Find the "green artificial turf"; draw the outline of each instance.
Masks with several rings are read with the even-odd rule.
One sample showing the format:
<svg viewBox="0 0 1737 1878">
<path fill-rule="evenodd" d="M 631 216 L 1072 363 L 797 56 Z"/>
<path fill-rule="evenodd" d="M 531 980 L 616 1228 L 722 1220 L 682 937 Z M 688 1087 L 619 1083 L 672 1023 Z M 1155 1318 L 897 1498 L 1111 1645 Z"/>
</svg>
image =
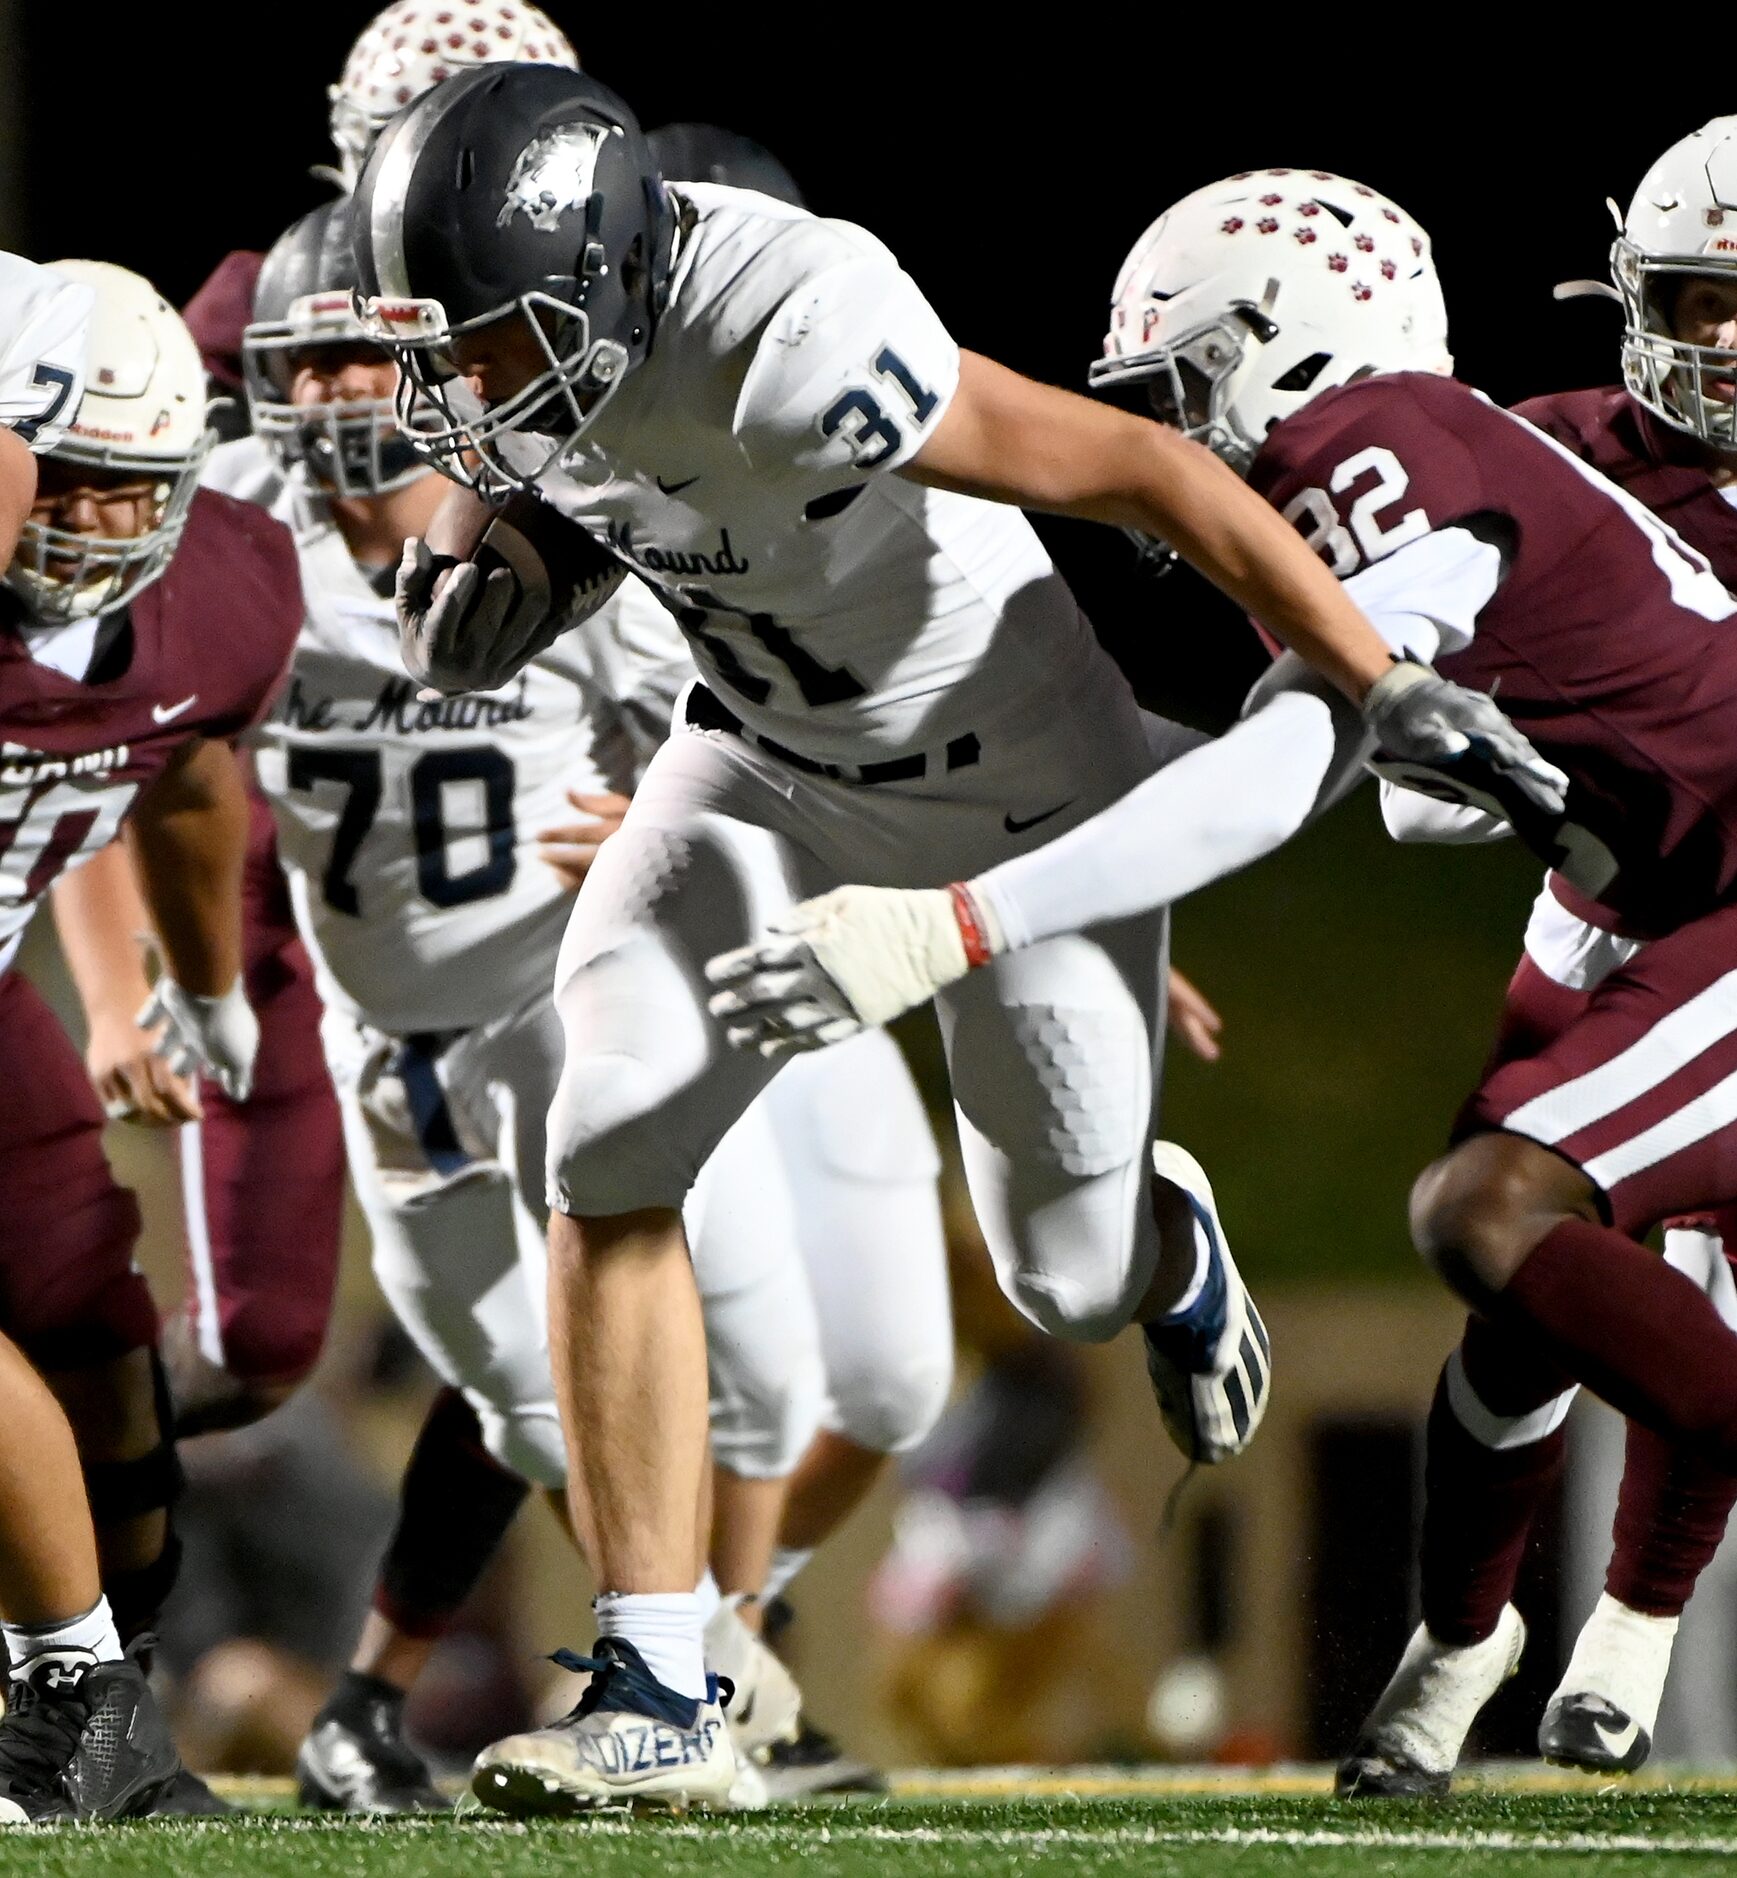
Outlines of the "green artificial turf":
<svg viewBox="0 0 1737 1878">
<path fill-rule="evenodd" d="M 909 1874 L 911 1878 L 1003 1878 L 1104 1872 L 1247 1878 L 1376 1878 L 1531 1878 L 1531 1874 L 1663 1874 L 1676 1878 L 1728 1873 L 1737 1854 L 1737 1792 L 1595 1792 L 1583 1795 L 1476 1793 L 1435 1804 L 1346 1808 L 1321 1797 L 1237 1795 L 1126 1800 L 868 1802 L 730 1818 L 626 1819 L 524 1825 L 481 1818 L 372 1824 L 278 1813 L 207 1822 L 172 1822 L 19 1832 L 0 1837 L 0 1873 L 75 1878 L 98 1874 L 167 1873 L 193 1878 L 416 1878 L 471 1872 L 493 1878 L 617 1878 L 652 1872 L 686 1878 L 786 1872 L 793 1878 L 856 1878 L 860 1874 Z"/>
</svg>

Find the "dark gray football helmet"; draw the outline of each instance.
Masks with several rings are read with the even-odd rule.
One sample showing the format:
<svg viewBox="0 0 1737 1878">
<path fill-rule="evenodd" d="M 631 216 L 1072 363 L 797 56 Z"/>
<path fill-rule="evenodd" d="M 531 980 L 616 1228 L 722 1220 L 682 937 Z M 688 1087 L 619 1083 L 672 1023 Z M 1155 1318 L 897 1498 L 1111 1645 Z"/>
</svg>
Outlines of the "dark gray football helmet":
<svg viewBox="0 0 1737 1878">
<path fill-rule="evenodd" d="M 451 78 L 408 106 L 385 127 L 368 158 L 353 199 L 352 231 L 363 322 L 399 359 L 406 396 L 419 393 L 440 415 L 440 427 L 417 435 L 417 447 L 458 479 L 482 488 L 527 488 L 595 418 L 628 374 L 645 358 L 667 293 L 675 220 L 656 165 L 633 112 L 613 92 L 579 71 L 524 64 L 486 66 Z M 466 334 L 514 318 L 526 323 L 546 364 L 526 385 L 484 407 L 460 376 L 453 343 Z"/>
</svg>

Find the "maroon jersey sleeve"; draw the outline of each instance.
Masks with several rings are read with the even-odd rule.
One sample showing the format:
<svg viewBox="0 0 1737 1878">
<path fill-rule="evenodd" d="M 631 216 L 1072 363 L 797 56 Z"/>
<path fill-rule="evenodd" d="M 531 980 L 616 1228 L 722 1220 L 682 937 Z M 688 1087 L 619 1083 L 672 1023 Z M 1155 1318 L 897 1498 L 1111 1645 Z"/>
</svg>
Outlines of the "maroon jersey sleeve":
<svg viewBox="0 0 1737 1878">
<path fill-rule="evenodd" d="M 189 301 L 183 313 L 208 373 L 231 390 L 241 390 L 243 383 L 241 354 L 243 330 L 251 320 L 254 295 L 264 256 L 259 252 L 240 250 L 227 254 Z"/>
<path fill-rule="evenodd" d="M 292 657 L 304 613 L 297 552 L 290 531 L 256 505 L 203 488 L 195 494 L 181 542 L 166 574 L 137 604 L 154 612 L 162 671 L 156 682 L 168 695 L 197 694 L 198 705 L 189 717 L 189 727 L 208 737 L 232 740 L 259 723 L 267 714 Z"/>
<path fill-rule="evenodd" d="M 1666 425 L 1618 386 L 1556 394 L 1527 400 L 1513 410 L 1647 506 L 1706 559 L 1727 588 L 1737 591 L 1737 510 L 1727 498 L 1733 491 L 1716 483 L 1709 459 L 1699 441 Z"/>
<path fill-rule="evenodd" d="M 1511 407 L 1515 414 L 1602 469 L 1619 458 L 1633 455 L 1638 436 L 1630 425 L 1630 435 L 1619 439 L 1616 425 L 1630 414 L 1631 402 L 1622 387 L 1602 387 L 1544 395 L 1528 399 Z"/>
</svg>

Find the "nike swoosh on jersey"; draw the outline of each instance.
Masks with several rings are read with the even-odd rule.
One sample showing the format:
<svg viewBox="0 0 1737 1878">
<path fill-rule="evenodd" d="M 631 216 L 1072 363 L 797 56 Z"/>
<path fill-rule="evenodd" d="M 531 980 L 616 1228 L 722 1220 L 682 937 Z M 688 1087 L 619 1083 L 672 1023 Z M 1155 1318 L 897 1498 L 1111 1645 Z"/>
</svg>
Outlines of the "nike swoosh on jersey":
<svg viewBox="0 0 1737 1878">
<path fill-rule="evenodd" d="M 1071 798 L 1062 803 L 1029 818 L 1017 819 L 1010 813 L 1004 816 L 1004 830 L 1011 834 L 1017 834 L 1030 829 L 1052 818 L 1071 806 L 1075 799 Z"/>
<path fill-rule="evenodd" d="M 666 483 L 661 476 L 653 477 L 660 491 L 667 496 L 674 496 L 689 487 L 700 479 L 697 475 L 676 482 Z"/>
<path fill-rule="evenodd" d="M 159 725 L 167 723 L 181 716 L 196 703 L 198 694 L 192 694 L 172 707 L 153 703 L 152 712 L 153 721 Z"/>
</svg>

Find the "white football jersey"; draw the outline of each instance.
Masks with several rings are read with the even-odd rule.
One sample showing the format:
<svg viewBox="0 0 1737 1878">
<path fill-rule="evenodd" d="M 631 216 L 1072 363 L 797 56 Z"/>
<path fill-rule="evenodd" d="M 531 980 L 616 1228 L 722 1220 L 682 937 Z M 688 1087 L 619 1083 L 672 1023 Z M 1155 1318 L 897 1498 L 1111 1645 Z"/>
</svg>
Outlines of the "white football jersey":
<svg viewBox="0 0 1737 1878">
<path fill-rule="evenodd" d="M 686 213 L 671 294 L 649 354 L 539 486 L 545 497 L 607 543 L 676 610 L 708 687 L 756 733 L 816 761 L 862 762 L 939 749 L 955 738 L 1041 713 L 1055 686 L 1077 683 L 1082 663 L 1104 655 L 1024 515 L 1004 505 L 927 489 L 893 474 L 932 434 L 958 385 L 960 351 L 913 281 L 874 237 L 750 192 L 684 182 L 673 192 Z M 548 441 L 509 435 L 503 453 L 528 469 L 547 458 Z"/>
<path fill-rule="evenodd" d="M 14 431 L 38 454 L 54 448 L 75 416 L 83 393 L 88 320 L 94 305 L 94 290 L 11 254 L 0 252 L 0 424 Z"/>
<path fill-rule="evenodd" d="M 388 1034 L 467 1029 L 548 991 L 572 896 L 536 851 L 537 832 L 579 819 L 566 790 L 631 792 L 650 750 L 667 732 L 675 696 L 694 674 L 682 637 L 656 598 L 629 580 L 606 607 L 497 691 L 424 702 L 401 664 L 393 604 L 359 570 L 322 504 L 294 477 L 284 480 L 256 440 L 247 438 L 214 453 L 211 482 L 261 500 L 296 533 L 307 614 L 288 683 L 255 739 L 257 775 L 272 804 L 299 925 L 315 956 L 327 1003 Z"/>
</svg>

